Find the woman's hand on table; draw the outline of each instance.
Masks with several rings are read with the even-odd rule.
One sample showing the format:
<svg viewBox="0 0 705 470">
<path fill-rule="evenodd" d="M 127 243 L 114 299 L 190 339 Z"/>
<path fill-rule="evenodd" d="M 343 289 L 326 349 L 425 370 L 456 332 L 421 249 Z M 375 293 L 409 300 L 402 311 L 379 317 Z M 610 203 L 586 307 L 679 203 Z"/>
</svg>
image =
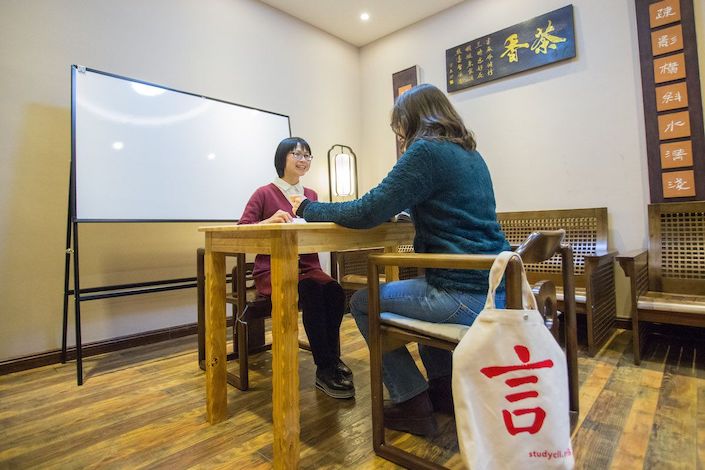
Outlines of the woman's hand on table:
<svg viewBox="0 0 705 470">
<path fill-rule="evenodd" d="M 293 219 L 292 215 L 288 212 L 283 210 L 277 210 L 272 216 L 267 219 L 261 221 L 260 224 L 273 223 L 291 223 Z"/>
</svg>

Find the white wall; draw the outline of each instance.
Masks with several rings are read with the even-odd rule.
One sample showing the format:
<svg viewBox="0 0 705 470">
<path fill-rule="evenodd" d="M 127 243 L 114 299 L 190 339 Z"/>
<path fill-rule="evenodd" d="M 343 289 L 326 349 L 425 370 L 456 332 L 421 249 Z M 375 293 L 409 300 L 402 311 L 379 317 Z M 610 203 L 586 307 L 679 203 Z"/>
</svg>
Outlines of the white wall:
<svg viewBox="0 0 705 470">
<path fill-rule="evenodd" d="M 647 163 L 635 8 L 633 0 L 573 0 L 577 53 L 577 58 L 453 93 L 450 98 L 476 136 L 479 150 L 487 161 L 493 176 L 498 211 L 609 207 L 610 248 L 622 251 L 645 247 L 648 239 L 646 209 L 649 200 Z M 361 48 L 362 96 L 362 148 L 359 166 L 364 169 L 361 179 L 362 190 L 368 189 L 383 177 L 395 160 L 394 139 L 388 125 L 392 100 L 391 74 L 415 64 L 421 68 L 421 81 L 433 84 L 445 91 L 445 50 L 463 43 L 565 6 L 566 0 L 517 1 L 513 0 L 471 0 Z M 701 77 L 705 77 L 703 40 L 705 0 L 696 0 L 696 23 L 699 27 Z M 618 315 L 628 316 L 626 285 L 621 270 L 617 267 L 618 295 Z"/>
<path fill-rule="evenodd" d="M 345 143 L 359 149 L 360 84 L 359 49 L 254 0 L 120 0 L 32 0 L 3 0 L 0 4 L 0 262 L 0 360 L 52 350 L 60 348 L 64 257 L 70 150 L 70 64 L 79 64 L 187 91 L 287 114 L 291 117 L 292 133 L 308 139 L 317 158 L 305 183 L 327 199 L 326 151 L 335 143 Z M 87 286 L 193 276 L 195 272 L 195 249 L 203 243 L 196 224 L 85 224 L 80 227 L 81 284 Z M 82 303 L 84 343 L 195 322 L 195 289 Z"/>
</svg>

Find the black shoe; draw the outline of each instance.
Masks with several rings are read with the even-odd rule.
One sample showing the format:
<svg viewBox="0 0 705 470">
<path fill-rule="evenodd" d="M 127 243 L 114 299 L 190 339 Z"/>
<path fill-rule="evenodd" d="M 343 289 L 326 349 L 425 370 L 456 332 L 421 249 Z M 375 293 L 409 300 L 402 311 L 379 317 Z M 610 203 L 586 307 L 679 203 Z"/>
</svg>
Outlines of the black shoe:
<svg viewBox="0 0 705 470">
<path fill-rule="evenodd" d="M 352 381 L 353 377 L 353 373 L 351 369 L 338 357 L 337 363 L 335 367 L 338 376 L 347 380 Z"/>
<path fill-rule="evenodd" d="M 316 373 L 315 387 L 333 398 L 344 399 L 353 398 L 355 395 L 355 389 L 352 381 L 340 377 L 336 369 L 326 370 L 322 370 L 319 368 Z"/>
<path fill-rule="evenodd" d="M 452 384 L 451 375 L 428 380 L 429 385 L 428 394 L 434 410 L 436 412 L 449 415 L 454 415 L 454 408 L 452 392 Z"/>
<path fill-rule="evenodd" d="M 433 415 L 433 408 L 427 390 L 420 394 L 402 403 L 391 405 L 385 405 L 384 410 L 384 427 L 417 435 L 426 436 L 432 436 L 436 434 L 437 430 L 437 426 L 435 418 Z"/>
</svg>

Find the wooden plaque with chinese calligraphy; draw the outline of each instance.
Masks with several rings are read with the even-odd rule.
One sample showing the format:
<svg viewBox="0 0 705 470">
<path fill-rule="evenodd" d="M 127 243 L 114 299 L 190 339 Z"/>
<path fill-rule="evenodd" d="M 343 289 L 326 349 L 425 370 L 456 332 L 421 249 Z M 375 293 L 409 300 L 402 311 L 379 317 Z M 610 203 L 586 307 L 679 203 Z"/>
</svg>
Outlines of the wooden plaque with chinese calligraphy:
<svg viewBox="0 0 705 470">
<path fill-rule="evenodd" d="M 446 50 L 447 92 L 453 92 L 527 70 L 575 57 L 576 53 L 573 20 L 573 6 L 569 5 L 559 9 Z"/>
<path fill-rule="evenodd" d="M 651 203 L 705 200 L 705 144 L 693 5 L 692 0 L 635 0 L 640 54 Z"/>
</svg>

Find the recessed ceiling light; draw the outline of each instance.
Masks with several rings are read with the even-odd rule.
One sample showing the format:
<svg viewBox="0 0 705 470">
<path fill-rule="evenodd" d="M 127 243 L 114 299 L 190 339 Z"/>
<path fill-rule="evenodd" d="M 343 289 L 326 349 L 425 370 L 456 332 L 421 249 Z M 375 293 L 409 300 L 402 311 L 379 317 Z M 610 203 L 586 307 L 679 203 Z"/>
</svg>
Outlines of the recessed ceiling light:
<svg viewBox="0 0 705 470">
<path fill-rule="evenodd" d="M 363 12 L 362 14 L 361 12 L 360 19 L 363 21 L 368 21 L 370 17 L 370 16 L 367 12 Z"/>
<path fill-rule="evenodd" d="M 112 148 L 115 150 L 120 150 L 124 148 L 124 143 L 120 141 L 115 141 L 114 143 L 113 141 Z"/>
</svg>

